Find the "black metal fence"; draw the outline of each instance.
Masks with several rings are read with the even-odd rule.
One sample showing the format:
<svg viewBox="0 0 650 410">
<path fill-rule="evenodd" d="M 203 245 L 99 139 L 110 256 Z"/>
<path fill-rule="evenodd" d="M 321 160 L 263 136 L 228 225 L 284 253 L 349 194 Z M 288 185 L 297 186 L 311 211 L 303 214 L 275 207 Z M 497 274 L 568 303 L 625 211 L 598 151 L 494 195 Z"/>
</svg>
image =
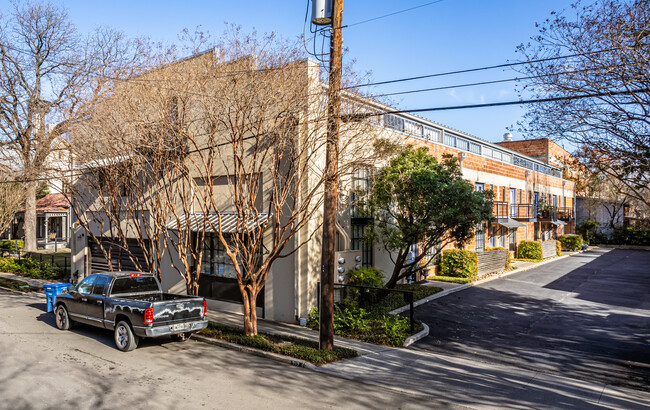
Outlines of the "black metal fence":
<svg viewBox="0 0 650 410">
<path fill-rule="evenodd" d="M 59 270 L 62 276 L 66 276 L 70 273 L 71 265 L 70 266 L 71 259 L 70 255 L 65 254 L 47 253 L 30 252 L 26 252 L 21 255 L 19 253 L 18 259 L 27 258 L 43 263 L 48 263 L 52 265 Z"/>
<path fill-rule="evenodd" d="M 334 284 L 334 302 L 336 306 L 347 300 L 356 301 L 359 307 L 376 314 L 384 314 L 404 306 L 408 306 L 408 315 L 411 332 L 414 332 L 414 292 L 395 289 L 378 288 L 345 284 Z M 321 285 L 319 281 L 318 286 L 318 307 L 320 312 L 320 305 Z"/>
</svg>

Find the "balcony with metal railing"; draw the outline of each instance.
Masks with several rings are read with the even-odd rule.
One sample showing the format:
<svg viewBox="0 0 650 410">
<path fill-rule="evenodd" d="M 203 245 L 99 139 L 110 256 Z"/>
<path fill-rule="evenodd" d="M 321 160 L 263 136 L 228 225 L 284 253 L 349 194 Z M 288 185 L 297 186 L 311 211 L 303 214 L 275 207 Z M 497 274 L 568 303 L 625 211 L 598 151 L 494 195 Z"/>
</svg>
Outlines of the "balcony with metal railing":
<svg viewBox="0 0 650 410">
<path fill-rule="evenodd" d="M 574 215 L 573 208 L 569 207 L 543 207 L 539 205 L 531 204 L 511 204 L 507 202 L 499 201 L 495 201 L 493 204 L 493 217 L 499 219 L 505 218 L 522 219 L 528 219 L 528 220 L 537 218 L 545 220 L 574 220 Z"/>
<path fill-rule="evenodd" d="M 509 217 L 516 219 L 535 219 L 537 215 L 534 204 L 509 204 Z"/>
</svg>

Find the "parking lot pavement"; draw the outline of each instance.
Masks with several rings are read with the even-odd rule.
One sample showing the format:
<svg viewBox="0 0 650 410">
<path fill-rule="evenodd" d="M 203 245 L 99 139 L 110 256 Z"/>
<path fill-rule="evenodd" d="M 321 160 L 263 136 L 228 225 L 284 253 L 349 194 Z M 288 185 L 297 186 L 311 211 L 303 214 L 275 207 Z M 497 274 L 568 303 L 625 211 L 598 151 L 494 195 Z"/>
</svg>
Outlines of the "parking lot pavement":
<svg viewBox="0 0 650 410">
<path fill-rule="evenodd" d="M 600 249 L 576 255 L 524 272 L 479 285 L 420 306 L 416 310 L 416 317 L 430 326 L 430 335 L 416 343 L 413 347 L 426 351 L 472 359 L 485 363 L 497 363 L 613 385 L 648 391 L 650 386 L 650 252 L 644 251 Z"/>
</svg>

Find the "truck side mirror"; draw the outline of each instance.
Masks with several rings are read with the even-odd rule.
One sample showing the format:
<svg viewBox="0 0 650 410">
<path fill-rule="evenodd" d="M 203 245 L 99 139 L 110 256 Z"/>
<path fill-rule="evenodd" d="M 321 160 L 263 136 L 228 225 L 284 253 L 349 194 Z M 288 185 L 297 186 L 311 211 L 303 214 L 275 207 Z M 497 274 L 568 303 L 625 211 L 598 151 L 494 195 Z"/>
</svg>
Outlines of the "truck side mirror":
<svg viewBox="0 0 650 410">
<path fill-rule="evenodd" d="M 74 289 L 76 289 L 74 285 L 69 285 L 67 288 L 67 292 L 70 293 L 74 291 L 76 290 Z"/>
</svg>

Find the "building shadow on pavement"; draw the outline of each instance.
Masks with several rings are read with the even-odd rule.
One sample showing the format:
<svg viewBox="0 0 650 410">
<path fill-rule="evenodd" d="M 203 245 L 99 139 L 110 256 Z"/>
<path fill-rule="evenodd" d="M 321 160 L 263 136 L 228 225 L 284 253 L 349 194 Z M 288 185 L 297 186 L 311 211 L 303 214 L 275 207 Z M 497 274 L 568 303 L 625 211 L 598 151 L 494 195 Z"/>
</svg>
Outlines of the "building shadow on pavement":
<svg viewBox="0 0 650 410">
<path fill-rule="evenodd" d="M 635 301 L 624 301 L 610 294 L 616 290 L 608 288 L 599 294 L 596 288 L 608 286 L 599 279 L 603 270 L 621 268 L 615 261 L 622 256 L 614 253 L 613 258 L 606 254 L 600 264 L 588 263 L 545 285 L 521 284 L 521 292 L 507 291 L 502 285 L 474 287 L 421 306 L 416 309 L 416 317 L 429 325 L 431 334 L 412 346 L 417 349 L 475 360 L 479 362 L 501 364 L 611 385 L 650 391 L 650 345 L 648 339 L 650 324 L 650 311 L 641 308 L 648 298 L 648 285 L 636 290 Z M 535 270 L 521 273 L 535 276 Z M 514 281 L 525 282 L 523 275 Z"/>
</svg>

